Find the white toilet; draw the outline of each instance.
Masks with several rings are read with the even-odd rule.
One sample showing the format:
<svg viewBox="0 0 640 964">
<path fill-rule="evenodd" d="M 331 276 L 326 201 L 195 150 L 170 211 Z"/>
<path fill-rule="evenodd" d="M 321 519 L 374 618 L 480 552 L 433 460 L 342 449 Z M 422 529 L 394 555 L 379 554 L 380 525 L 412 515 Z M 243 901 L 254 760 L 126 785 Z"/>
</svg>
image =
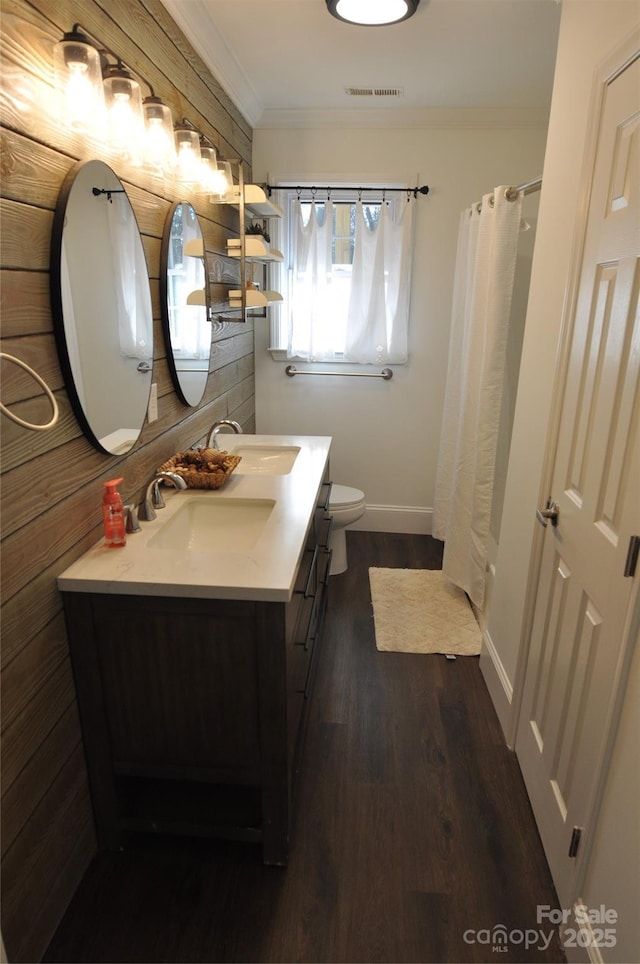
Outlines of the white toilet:
<svg viewBox="0 0 640 964">
<path fill-rule="evenodd" d="M 358 489 L 333 483 L 331 489 L 329 505 L 329 512 L 332 518 L 331 532 L 329 546 L 332 551 L 330 570 L 330 575 L 339 574 L 347 569 L 347 556 L 345 528 L 360 519 L 364 513 L 366 506 L 364 493 Z"/>
</svg>

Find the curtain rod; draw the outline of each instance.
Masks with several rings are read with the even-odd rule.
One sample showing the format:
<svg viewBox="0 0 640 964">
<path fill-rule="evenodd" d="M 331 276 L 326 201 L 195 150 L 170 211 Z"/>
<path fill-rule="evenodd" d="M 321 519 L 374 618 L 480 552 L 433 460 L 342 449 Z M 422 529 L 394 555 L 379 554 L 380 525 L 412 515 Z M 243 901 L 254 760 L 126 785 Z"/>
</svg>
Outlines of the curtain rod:
<svg viewBox="0 0 640 964">
<path fill-rule="evenodd" d="M 328 196 L 334 191 L 347 191 L 358 192 L 359 195 L 364 192 L 372 192 L 385 194 L 389 192 L 397 192 L 409 194 L 413 194 L 414 198 L 417 198 L 418 193 L 425 195 L 429 193 L 429 187 L 426 185 L 409 188 L 387 187 L 370 187 L 339 185 L 340 186 L 313 186 L 304 188 L 299 185 L 271 185 L 267 184 L 265 187 L 270 197 L 273 190 L 296 190 L 299 194 L 303 191 L 309 191 L 314 195 L 317 191 L 326 192 Z"/>
</svg>

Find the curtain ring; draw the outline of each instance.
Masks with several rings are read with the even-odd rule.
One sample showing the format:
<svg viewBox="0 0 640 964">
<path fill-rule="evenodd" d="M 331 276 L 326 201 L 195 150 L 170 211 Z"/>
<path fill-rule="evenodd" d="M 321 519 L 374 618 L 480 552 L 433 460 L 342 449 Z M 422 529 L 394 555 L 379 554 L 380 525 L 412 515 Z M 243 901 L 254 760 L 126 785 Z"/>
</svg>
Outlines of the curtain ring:
<svg viewBox="0 0 640 964">
<path fill-rule="evenodd" d="M 298 199 L 300 199 L 302 191 L 301 187 L 299 185 L 296 189 L 296 194 L 297 192 Z"/>
<path fill-rule="evenodd" d="M 313 200 L 315 200 L 317 189 L 315 186 L 312 186 L 311 189 L 311 195 Z"/>
<path fill-rule="evenodd" d="M 491 208 L 495 208 L 495 196 L 493 193 L 489 198 L 489 204 Z"/>
<path fill-rule="evenodd" d="M 479 201 L 476 205 L 476 210 L 478 214 L 480 214 L 482 209 L 482 203 L 480 202 Z"/>
<path fill-rule="evenodd" d="M 363 191 L 362 187 L 359 187 L 358 190 L 358 200 L 361 201 L 362 199 L 362 191 Z"/>
<path fill-rule="evenodd" d="M 328 186 L 327 189 L 327 200 L 328 202 L 331 198 L 331 193 L 332 189 L 331 186 Z"/>
</svg>

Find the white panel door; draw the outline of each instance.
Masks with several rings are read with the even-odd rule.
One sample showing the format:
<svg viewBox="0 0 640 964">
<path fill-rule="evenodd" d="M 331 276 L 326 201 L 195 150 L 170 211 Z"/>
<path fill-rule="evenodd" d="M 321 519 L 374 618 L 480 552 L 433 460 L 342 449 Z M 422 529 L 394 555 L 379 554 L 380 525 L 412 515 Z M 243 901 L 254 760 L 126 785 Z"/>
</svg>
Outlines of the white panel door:
<svg viewBox="0 0 640 964">
<path fill-rule="evenodd" d="M 557 519 L 547 521 L 516 743 L 516 750 L 561 904 L 569 907 L 574 895 L 576 859 L 569 855 L 572 839 L 583 847 L 603 762 L 616 699 L 631 641 L 629 628 L 631 602 L 638 597 L 638 576 L 624 576 L 631 536 L 640 535 L 640 416 L 639 409 L 640 329 L 638 306 L 640 238 L 640 53 L 608 77 L 594 123 L 599 125 L 587 223 L 570 330 L 570 340 L 549 498 L 558 504 Z"/>
</svg>

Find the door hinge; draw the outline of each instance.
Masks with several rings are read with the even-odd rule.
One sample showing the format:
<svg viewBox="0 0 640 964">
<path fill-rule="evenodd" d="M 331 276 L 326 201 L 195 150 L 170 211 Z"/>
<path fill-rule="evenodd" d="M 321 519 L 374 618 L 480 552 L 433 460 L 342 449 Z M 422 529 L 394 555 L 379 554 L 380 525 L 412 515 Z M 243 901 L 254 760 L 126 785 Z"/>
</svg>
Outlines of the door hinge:
<svg viewBox="0 0 640 964">
<path fill-rule="evenodd" d="M 640 550 L 640 535 L 634 535 L 630 537 L 624 572 L 624 576 L 627 577 L 633 578 L 635 575 L 637 563 Z"/>
<path fill-rule="evenodd" d="M 577 826 L 573 828 L 568 854 L 569 858 L 575 858 L 579 849 L 583 828 Z"/>
</svg>

